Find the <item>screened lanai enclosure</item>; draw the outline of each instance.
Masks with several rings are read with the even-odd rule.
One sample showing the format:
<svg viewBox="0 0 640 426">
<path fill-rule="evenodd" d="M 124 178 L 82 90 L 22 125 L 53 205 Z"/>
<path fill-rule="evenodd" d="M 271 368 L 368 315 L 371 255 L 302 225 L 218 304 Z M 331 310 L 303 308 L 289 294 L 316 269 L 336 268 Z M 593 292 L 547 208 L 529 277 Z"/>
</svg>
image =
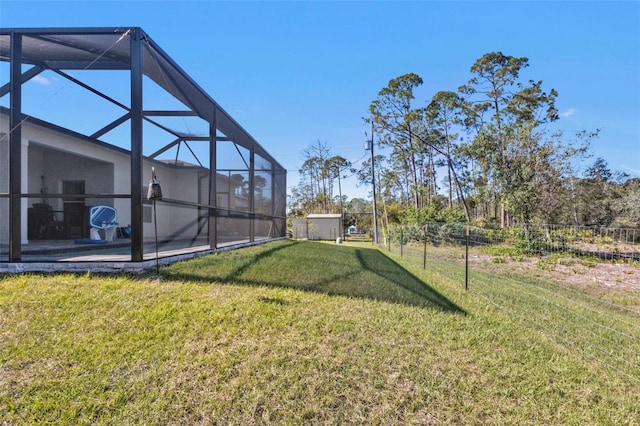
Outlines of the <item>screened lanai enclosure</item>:
<svg viewBox="0 0 640 426">
<path fill-rule="evenodd" d="M 285 237 L 286 170 L 159 47 L 141 28 L 108 28 L 0 29 L 0 261 L 6 265 L 51 262 L 147 262 L 151 259 L 189 255 Z M 161 193 L 149 198 L 149 187 L 154 174 Z M 199 46 L 194 42 L 183 47 L 194 50 L 214 48 L 208 43 Z"/>
</svg>

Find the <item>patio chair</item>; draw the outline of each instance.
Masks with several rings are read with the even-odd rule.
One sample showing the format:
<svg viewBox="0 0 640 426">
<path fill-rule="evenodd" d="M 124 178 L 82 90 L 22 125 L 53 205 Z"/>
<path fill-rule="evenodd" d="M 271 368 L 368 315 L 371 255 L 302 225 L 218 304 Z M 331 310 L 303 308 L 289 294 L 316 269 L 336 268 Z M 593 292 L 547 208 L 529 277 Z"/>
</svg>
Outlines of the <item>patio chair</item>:
<svg viewBox="0 0 640 426">
<path fill-rule="evenodd" d="M 115 208 L 108 206 L 95 206 L 90 209 L 89 223 L 91 227 L 90 236 L 90 240 L 102 240 L 99 230 L 103 230 L 105 235 L 104 241 L 113 241 L 117 225 L 117 211 Z"/>
</svg>

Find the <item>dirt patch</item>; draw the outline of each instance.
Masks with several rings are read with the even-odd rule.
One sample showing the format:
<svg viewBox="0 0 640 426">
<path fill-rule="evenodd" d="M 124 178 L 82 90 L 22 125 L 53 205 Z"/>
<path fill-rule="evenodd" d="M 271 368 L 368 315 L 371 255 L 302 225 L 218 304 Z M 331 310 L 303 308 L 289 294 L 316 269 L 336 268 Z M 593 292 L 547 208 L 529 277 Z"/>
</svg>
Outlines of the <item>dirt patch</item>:
<svg viewBox="0 0 640 426">
<path fill-rule="evenodd" d="M 592 284 L 616 290 L 640 290 L 640 269 L 637 264 L 617 263 L 598 263 L 592 266 L 590 265 L 556 265 L 555 272 L 561 277 L 562 281 L 577 284 Z"/>
<path fill-rule="evenodd" d="M 470 254 L 470 262 L 482 264 L 482 268 L 499 269 L 503 270 L 507 267 L 515 272 L 547 278 L 555 281 L 590 287 L 596 285 L 608 289 L 624 291 L 640 291 L 640 264 L 636 262 L 599 262 L 570 257 L 514 257 L 508 256 L 504 257 L 481 254 Z"/>
</svg>

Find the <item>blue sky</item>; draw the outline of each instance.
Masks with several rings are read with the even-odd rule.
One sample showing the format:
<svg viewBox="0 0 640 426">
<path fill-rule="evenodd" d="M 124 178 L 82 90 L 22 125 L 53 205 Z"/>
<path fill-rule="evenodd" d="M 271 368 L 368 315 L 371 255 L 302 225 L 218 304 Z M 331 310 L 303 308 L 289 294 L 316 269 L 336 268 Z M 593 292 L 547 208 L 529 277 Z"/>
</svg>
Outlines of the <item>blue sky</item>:
<svg viewBox="0 0 640 426">
<path fill-rule="evenodd" d="M 521 76 L 543 81 L 543 88 L 558 90 L 557 106 L 562 119 L 555 125 L 569 134 L 578 130 L 602 130 L 593 147 L 594 157 L 604 157 L 611 169 L 640 177 L 640 1 L 555 2 L 435 1 L 395 2 L 368 1 L 334 2 L 325 1 L 307 2 L 127 1 L 58 1 L 0 0 L 0 26 L 5 27 L 83 27 L 139 26 L 288 170 L 288 186 L 297 185 L 303 150 L 319 139 L 332 147 L 333 153 L 354 161 L 363 158 L 366 126 L 362 119 L 379 90 L 392 78 L 414 71 L 425 81 L 416 93 L 415 106 L 423 106 L 438 90 L 455 90 L 470 79 L 469 67 L 486 52 L 500 51 L 508 55 L 529 57 L 529 66 Z M 367 196 L 368 190 L 351 179 L 344 186 L 343 192 L 350 198 Z"/>
</svg>

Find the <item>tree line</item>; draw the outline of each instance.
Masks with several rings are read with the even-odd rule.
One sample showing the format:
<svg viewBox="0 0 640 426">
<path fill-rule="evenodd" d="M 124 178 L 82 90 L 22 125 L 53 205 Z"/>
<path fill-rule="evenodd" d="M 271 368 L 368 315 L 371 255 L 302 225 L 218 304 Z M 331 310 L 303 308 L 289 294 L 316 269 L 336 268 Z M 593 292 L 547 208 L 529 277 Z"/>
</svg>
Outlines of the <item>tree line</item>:
<svg viewBox="0 0 640 426">
<path fill-rule="evenodd" d="M 379 211 L 385 224 L 403 221 L 470 221 L 504 226 L 534 222 L 627 227 L 640 227 L 640 180 L 619 172 L 612 172 L 601 157 L 584 170 L 580 167 L 590 156 L 590 145 L 598 138 L 599 130 L 584 130 L 571 135 L 549 129 L 549 124 L 560 119 L 555 103 L 558 94 L 554 89 L 544 90 L 542 81 L 522 79 L 521 72 L 529 66 L 528 58 L 509 56 L 497 51 L 482 55 L 470 68 L 471 78 L 455 91 L 439 91 L 420 105 L 416 105 L 415 92 L 424 82 L 418 74 L 410 73 L 391 79 L 371 103 L 365 121 L 371 125 L 378 145 L 385 154 L 374 157 Z M 318 141 L 305 151 L 300 183 L 291 193 L 289 208 L 293 215 L 315 212 L 343 212 L 347 201 L 341 194 L 340 179 L 354 172 L 362 184 L 371 184 L 371 160 L 364 161 L 358 170 L 342 157 L 333 154 L 327 144 Z"/>
</svg>

